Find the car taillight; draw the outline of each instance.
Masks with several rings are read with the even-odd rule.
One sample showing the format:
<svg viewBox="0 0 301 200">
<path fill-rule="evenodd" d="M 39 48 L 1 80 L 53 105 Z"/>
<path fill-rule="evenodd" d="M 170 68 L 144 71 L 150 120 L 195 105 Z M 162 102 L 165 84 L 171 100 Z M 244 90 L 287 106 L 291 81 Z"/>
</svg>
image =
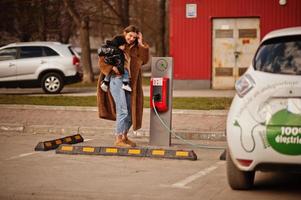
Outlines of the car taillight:
<svg viewBox="0 0 301 200">
<path fill-rule="evenodd" d="M 252 77 L 248 74 L 247 74 L 243 76 L 238 80 L 236 81 L 235 86 L 236 91 L 239 96 L 242 97 L 246 95 L 255 85 L 255 82 Z"/>
<path fill-rule="evenodd" d="M 80 62 L 79 58 L 77 56 L 73 56 L 73 65 L 76 65 L 78 67 Z"/>
<path fill-rule="evenodd" d="M 241 159 L 237 159 L 237 161 L 238 161 L 240 165 L 247 167 L 250 166 L 253 161 L 254 160 Z"/>
</svg>

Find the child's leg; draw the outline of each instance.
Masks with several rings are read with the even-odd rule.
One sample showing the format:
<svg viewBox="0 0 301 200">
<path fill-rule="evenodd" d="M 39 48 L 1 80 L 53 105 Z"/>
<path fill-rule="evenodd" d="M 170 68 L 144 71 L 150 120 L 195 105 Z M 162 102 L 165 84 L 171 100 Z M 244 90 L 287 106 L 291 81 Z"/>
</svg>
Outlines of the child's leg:
<svg viewBox="0 0 301 200">
<path fill-rule="evenodd" d="M 122 77 L 123 84 L 129 84 L 129 73 L 127 69 L 126 70 L 125 68 L 124 73 Z"/>
<path fill-rule="evenodd" d="M 127 91 L 131 92 L 132 90 L 129 84 L 129 76 L 128 69 L 127 71 L 125 68 L 124 73 L 122 77 L 122 83 L 123 81 L 122 89 L 123 89 Z"/>
<path fill-rule="evenodd" d="M 101 89 L 105 92 L 109 91 L 108 90 L 109 82 L 110 82 L 111 74 L 109 73 L 110 74 L 106 75 L 102 82 L 101 87 Z"/>
<path fill-rule="evenodd" d="M 109 74 L 105 76 L 104 80 L 102 81 L 106 82 L 104 83 L 108 85 L 109 81 L 110 83 L 111 73 L 109 73 Z"/>
</svg>

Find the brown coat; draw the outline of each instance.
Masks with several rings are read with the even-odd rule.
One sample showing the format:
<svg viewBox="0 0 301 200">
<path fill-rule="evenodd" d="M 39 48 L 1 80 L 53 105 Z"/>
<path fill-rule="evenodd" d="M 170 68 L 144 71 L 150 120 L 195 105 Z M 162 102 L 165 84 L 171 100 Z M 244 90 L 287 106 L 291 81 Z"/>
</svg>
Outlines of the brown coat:
<svg viewBox="0 0 301 200">
<path fill-rule="evenodd" d="M 131 59 L 130 60 L 131 82 L 130 82 L 132 90 L 131 95 L 131 114 L 133 126 L 134 130 L 140 129 L 142 124 L 143 106 L 144 99 L 142 87 L 142 79 L 141 66 L 147 62 L 149 58 L 149 48 L 147 44 L 143 47 L 139 45 L 131 47 L 127 47 L 125 51 L 129 53 Z M 105 75 L 106 75 L 111 71 L 113 66 L 106 64 L 103 57 L 99 58 L 100 75 L 98 80 L 97 89 L 97 102 L 100 119 L 101 118 L 112 120 L 116 120 L 116 114 L 115 103 L 109 89 L 108 92 L 103 92 L 100 87 L 101 83 Z"/>
</svg>

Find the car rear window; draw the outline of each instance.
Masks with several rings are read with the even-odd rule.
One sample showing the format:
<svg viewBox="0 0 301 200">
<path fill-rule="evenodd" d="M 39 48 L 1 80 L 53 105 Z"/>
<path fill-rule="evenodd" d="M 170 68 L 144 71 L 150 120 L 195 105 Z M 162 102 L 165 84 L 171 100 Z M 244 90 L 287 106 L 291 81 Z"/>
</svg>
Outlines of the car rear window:
<svg viewBox="0 0 301 200">
<path fill-rule="evenodd" d="M 17 54 L 17 49 L 15 48 L 7 48 L 0 50 L 0 61 L 11 60 L 15 59 Z"/>
<path fill-rule="evenodd" d="M 301 75 L 301 36 L 286 36 L 288 37 L 274 38 L 266 41 L 262 44 L 258 50 L 254 60 L 254 66 L 255 70 L 272 73 L 281 74 Z"/>
<path fill-rule="evenodd" d="M 79 57 L 79 53 L 73 48 L 75 47 L 69 46 L 68 47 L 68 48 L 70 52 L 73 56 Z"/>
<path fill-rule="evenodd" d="M 55 51 L 52 49 L 48 47 L 42 47 L 44 51 L 44 56 L 58 56 L 59 54 Z"/>
<path fill-rule="evenodd" d="M 71 54 L 74 55 L 75 55 L 74 51 L 73 51 L 71 46 L 68 46 L 68 48 Z"/>
</svg>

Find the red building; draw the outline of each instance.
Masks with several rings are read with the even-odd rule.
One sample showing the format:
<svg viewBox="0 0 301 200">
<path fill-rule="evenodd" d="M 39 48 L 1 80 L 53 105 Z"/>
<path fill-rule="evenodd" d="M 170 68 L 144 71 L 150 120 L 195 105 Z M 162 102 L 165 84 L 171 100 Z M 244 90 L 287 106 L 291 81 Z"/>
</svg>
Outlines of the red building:
<svg viewBox="0 0 301 200">
<path fill-rule="evenodd" d="M 196 89 L 201 88 L 229 89 L 234 87 L 235 80 L 244 73 L 246 69 L 250 64 L 256 49 L 261 39 L 269 32 L 275 29 L 294 26 L 301 26 L 301 0 L 170 0 L 170 14 L 169 18 L 170 30 L 170 54 L 174 61 L 174 82 L 175 88 L 192 88 Z"/>
</svg>

